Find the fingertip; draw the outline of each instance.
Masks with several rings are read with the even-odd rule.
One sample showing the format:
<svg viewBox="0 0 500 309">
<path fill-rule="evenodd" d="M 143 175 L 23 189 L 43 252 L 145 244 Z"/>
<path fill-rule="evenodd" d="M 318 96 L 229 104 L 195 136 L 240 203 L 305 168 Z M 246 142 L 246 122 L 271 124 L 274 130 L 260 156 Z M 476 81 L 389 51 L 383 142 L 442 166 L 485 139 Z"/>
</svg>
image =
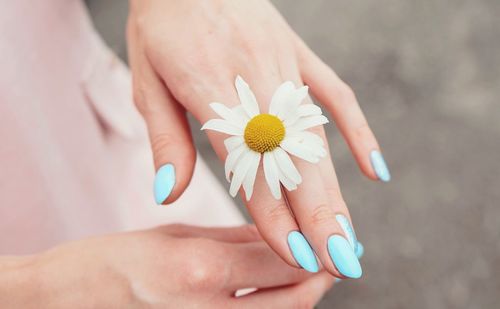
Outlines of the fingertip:
<svg viewBox="0 0 500 309">
<path fill-rule="evenodd" d="M 196 162 L 196 153 L 193 149 L 192 153 L 195 155 L 191 156 L 187 155 L 181 156 L 185 161 L 179 161 L 166 163 L 160 166 L 156 173 L 154 183 L 154 198 L 157 205 L 167 205 L 173 203 L 181 196 L 188 186 L 191 180 L 194 170 Z"/>
<path fill-rule="evenodd" d="M 376 179 L 377 179 L 383 182 L 389 182 L 391 179 L 391 175 L 386 162 L 381 152 L 380 151 L 375 149 L 370 152 L 370 160 Z"/>
<path fill-rule="evenodd" d="M 154 196 L 156 204 L 161 205 L 169 198 L 175 185 L 176 181 L 176 176 L 174 164 L 168 163 L 161 166 L 158 170 L 155 177 L 154 184 Z"/>
</svg>

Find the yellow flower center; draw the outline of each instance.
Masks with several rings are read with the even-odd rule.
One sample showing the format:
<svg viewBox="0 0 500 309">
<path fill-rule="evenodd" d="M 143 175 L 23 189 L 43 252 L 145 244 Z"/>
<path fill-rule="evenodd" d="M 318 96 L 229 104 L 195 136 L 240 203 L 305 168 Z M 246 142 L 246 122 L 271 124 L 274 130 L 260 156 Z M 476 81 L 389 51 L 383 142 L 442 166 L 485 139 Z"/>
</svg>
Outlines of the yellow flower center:
<svg viewBox="0 0 500 309">
<path fill-rule="evenodd" d="M 259 114 L 251 119 L 247 124 L 244 133 L 244 139 L 249 148 L 257 152 L 262 153 L 274 150 L 281 142 L 285 136 L 285 128 L 281 120 L 276 116 L 268 114 Z"/>
</svg>

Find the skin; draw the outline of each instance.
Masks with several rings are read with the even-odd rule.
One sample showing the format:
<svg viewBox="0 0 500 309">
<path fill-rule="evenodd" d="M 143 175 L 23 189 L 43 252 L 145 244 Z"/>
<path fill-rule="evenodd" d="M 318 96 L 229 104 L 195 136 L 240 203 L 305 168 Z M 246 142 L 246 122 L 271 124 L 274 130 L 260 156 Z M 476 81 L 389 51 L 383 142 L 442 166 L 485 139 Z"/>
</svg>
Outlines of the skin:
<svg viewBox="0 0 500 309">
<path fill-rule="evenodd" d="M 203 228 L 181 225 L 170 225 L 149 230 L 118 234 L 88 239 L 66 244 L 33 256 L 0 258 L 0 308 L 39 308 L 42 303 L 45 308 L 232 308 L 256 308 L 263 305 L 274 308 L 312 308 L 333 284 L 333 277 L 324 272 L 312 275 L 287 265 L 263 242 L 254 226 L 249 225 L 235 228 Z M 236 290 L 250 287 L 260 288 L 255 292 L 241 297 L 234 296 Z"/>
<path fill-rule="evenodd" d="M 296 86 L 307 84 L 312 93 L 329 112 L 343 135 L 364 174 L 374 180 L 378 179 L 370 163 L 369 155 L 372 150 L 379 150 L 378 143 L 369 127 L 352 90 L 325 64 L 318 58 L 290 28 L 273 6 L 266 0 L 218 0 L 198 1 L 132 0 L 127 32 L 130 64 L 133 76 L 134 99 L 147 124 L 156 168 L 168 163 L 174 164 L 176 171 L 176 184 L 165 204 L 173 202 L 182 194 L 192 176 L 196 155 L 186 118 L 186 111 L 190 112 L 201 124 L 217 116 L 209 107 L 210 102 L 221 102 L 230 106 L 238 105 L 238 98 L 233 85 L 236 75 L 241 75 L 254 91 L 262 112 L 267 111 L 272 94 L 283 81 L 292 80 Z M 262 237 L 288 265 L 298 266 L 288 247 L 287 236 L 291 230 L 299 230 L 304 234 L 328 272 L 342 279 L 327 251 L 327 239 L 334 234 L 345 235 L 335 219 L 335 214 L 343 214 L 350 220 L 349 212 L 341 193 L 330 154 L 315 165 L 299 159 L 292 158 L 304 180 L 297 190 L 286 193 L 286 198 L 275 200 L 267 187 L 261 165 L 257 174 L 253 197 L 246 205 Z M 214 151 L 223 161 L 227 154 L 222 141 L 229 136 L 215 132 L 207 132 Z M 320 135 L 326 141 L 323 126 L 310 130 Z"/>
</svg>

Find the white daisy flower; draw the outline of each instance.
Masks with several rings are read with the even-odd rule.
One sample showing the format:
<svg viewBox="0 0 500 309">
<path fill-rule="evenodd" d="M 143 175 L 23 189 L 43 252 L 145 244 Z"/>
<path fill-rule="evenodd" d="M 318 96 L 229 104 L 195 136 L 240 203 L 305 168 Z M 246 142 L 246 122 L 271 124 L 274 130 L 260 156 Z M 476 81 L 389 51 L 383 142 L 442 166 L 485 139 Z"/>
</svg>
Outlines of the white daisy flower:
<svg viewBox="0 0 500 309">
<path fill-rule="evenodd" d="M 315 164 L 327 154 L 321 137 L 305 130 L 328 122 L 327 118 L 323 116 L 320 108 L 313 104 L 301 104 L 308 94 L 308 87 L 304 86 L 296 89 L 293 83 L 288 81 L 280 85 L 272 97 L 268 113 L 260 113 L 256 98 L 246 82 L 238 75 L 235 84 L 241 105 L 231 108 L 219 103 L 211 103 L 210 107 L 223 119 L 213 119 L 208 121 L 203 125 L 202 130 L 208 129 L 232 135 L 224 141 L 228 154 L 225 163 L 225 175 L 230 184 L 230 194 L 234 197 L 242 185 L 248 201 L 251 198 L 257 171 L 262 156 L 265 179 L 272 194 L 277 199 L 281 198 L 281 184 L 289 191 L 295 190 L 302 180 L 301 176 L 290 158 L 289 154 Z"/>
</svg>

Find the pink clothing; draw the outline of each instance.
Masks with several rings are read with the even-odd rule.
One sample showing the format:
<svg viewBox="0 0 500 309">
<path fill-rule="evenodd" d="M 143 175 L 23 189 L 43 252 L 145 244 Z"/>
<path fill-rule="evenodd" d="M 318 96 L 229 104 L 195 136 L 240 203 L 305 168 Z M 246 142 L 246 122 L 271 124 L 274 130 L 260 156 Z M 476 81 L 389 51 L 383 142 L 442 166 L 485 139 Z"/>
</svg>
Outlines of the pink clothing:
<svg viewBox="0 0 500 309">
<path fill-rule="evenodd" d="M 57 0 L 45 1 L 17 0 L 4 2 L 0 11 L 0 220 L 0 254 L 32 253 L 66 241 L 91 235 L 145 227 L 174 222 L 181 222 L 202 225 L 234 225 L 244 223 L 243 218 L 203 161 L 199 158 L 192 183 L 179 201 L 167 207 L 155 206 L 152 190 L 154 169 L 144 124 L 134 108 L 131 98 L 130 75 L 126 68 L 105 46 L 92 27 L 83 4 L 76 0 Z"/>
</svg>

